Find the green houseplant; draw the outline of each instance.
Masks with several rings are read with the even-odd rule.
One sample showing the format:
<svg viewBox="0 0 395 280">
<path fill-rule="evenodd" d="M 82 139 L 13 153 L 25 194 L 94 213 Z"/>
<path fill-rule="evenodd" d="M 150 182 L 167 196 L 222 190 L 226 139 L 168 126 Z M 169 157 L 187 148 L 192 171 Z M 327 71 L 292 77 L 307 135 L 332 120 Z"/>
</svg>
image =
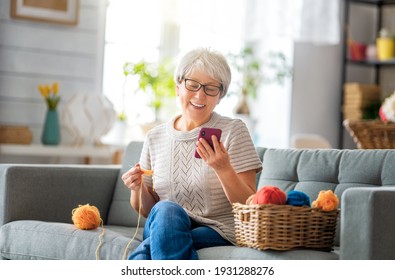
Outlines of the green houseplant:
<svg viewBox="0 0 395 280">
<path fill-rule="evenodd" d="M 249 107 L 247 101 L 249 97 L 253 99 L 257 98 L 258 89 L 261 83 L 276 83 L 282 85 L 286 80 L 292 76 L 292 69 L 288 63 L 285 55 L 280 52 L 272 52 L 268 54 L 267 61 L 262 61 L 255 55 L 254 50 L 251 46 L 247 46 L 238 53 L 229 55 L 230 63 L 241 77 L 237 82 L 238 92 L 236 93 L 240 95 L 240 102 L 236 110 L 236 114 L 250 114 Z"/>
<path fill-rule="evenodd" d="M 150 106 L 154 109 L 155 115 L 155 121 L 158 121 L 159 112 L 163 105 L 163 102 L 168 98 L 175 97 L 175 83 L 173 77 L 174 67 L 170 60 L 163 60 L 162 62 L 155 64 L 143 60 L 136 63 L 126 62 L 123 68 L 125 77 L 129 75 L 137 76 L 138 90 L 151 95 Z"/>
</svg>

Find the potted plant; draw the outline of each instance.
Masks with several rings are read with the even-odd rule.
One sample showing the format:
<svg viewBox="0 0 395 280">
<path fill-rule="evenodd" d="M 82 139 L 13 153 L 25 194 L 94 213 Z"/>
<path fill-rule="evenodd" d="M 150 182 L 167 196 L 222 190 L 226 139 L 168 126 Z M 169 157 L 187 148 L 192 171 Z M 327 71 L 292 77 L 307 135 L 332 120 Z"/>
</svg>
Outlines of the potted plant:
<svg viewBox="0 0 395 280">
<path fill-rule="evenodd" d="M 229 54 L 231 64 L 237 72 L 241 74 L 241 78 L 237 80 L 238 92 L 237 92 L 240 96 L 240 101 L 236 109 L 236 113 L 248 115 L 250 114 L 249 106 L 247 101 L 249 97 L 256 100 L 259 86 L 263 83 L 276 83 L 282 85 L 284 81 L 292 76 L 292 71 L 291 66 L 288 65 L 285 55 L 280 52 L 275 52 L 269 53 L 267 62 L 264 62 L 257 58 L 252 47 L 248 46 L 241 50 L 238 54 Z M 274 69 L 274 75 L 267 75 L 265 69 L 270 70 L 271 73 Z"/>
<path fill-rule="evenodd" d="M 155 117 L 155 121 L 159 121 L 159 112 L 163 105 L 163 102 L 168 98 L 175 97 L 175 83 L 173 77 L 174 69 L 173 65 L 170 60 L 164 60 L 157 64 L 153 63 L 149 63 L 143 60 L 137 63 L 126 62 L 123 67 L 125 76 L 134 75 L 138 77 L 138 89 L 142 91 L 151 95 L 151 99 L 149 105 L 154 109 Z"/>
</svg>

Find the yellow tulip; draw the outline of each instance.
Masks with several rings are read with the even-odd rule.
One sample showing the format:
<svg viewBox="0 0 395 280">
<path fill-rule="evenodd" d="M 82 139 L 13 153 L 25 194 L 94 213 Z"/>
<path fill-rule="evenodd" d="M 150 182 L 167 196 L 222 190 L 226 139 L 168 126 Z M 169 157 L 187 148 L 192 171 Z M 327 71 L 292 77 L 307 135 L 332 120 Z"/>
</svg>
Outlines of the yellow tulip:
<svg viewBox="0 0 395 280">
<path fill-rule="evenodd" d="M 51 91 L 51 89 L 50 85 L 45 85 L 45 89 L 47 94 L 49 95 Z"/>
<path fill-rule="evenodd" d="M 58 83 L 56 82 L 54 82 L 52 86 L 52 90 L 55 95 L 58 93 L 59 87 Z"/>
<path fill-rule="evenodd" d="M 38 89 L 41 94 L 44 98 L 47 104 L 50 109 L 56 109 L 56 107 L 58 103 L 60 100 L 60 96 L 58 96 L 59 89 L 59 85 L 58 82 L 53 82 L 52 85 L 50 84 L 43 85 L 41 84 L 38 85 Z"/>
<path fill-rule="evenodd" d="M 49 96 L 49 91 L 48 91 L 46 86 L 40 85 L 39 84 L 38 88 L 42 96 L 46 98 Z"/>
<path fill-rule="evenodd" d="M 43 96 L 45 94 L 45 90 L 43 86 L 41 84 L 40 86 L 39 84 L 38 89 Z"/>
</svg>

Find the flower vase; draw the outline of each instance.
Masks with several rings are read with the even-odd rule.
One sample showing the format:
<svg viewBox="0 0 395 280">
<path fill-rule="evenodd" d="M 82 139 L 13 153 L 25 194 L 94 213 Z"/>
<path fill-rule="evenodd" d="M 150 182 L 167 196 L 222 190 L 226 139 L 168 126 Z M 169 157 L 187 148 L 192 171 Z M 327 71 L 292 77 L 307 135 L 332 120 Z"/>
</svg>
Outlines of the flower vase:
<svg viewBox="0 0 395 280">
<path fill-rule="evenodd" d="M 46 114 L 42 136 L 41 140 L 44 145 L 58 145 L 60 142 L 60 128 L 59 124 L 58 113 L 56 109 L 48 109 L 47 113 Z"/>
</svg>

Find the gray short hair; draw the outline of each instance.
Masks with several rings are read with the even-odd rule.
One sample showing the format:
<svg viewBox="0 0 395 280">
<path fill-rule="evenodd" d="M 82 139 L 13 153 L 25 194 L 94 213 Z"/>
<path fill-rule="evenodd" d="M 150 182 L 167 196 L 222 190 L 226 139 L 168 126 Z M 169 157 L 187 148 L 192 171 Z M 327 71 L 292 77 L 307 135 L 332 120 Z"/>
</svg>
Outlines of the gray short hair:
<svg viewBox="0 0 395 280">
<path fill-rule="evenodd" d="M 181 83 L 184 78 L 195 69 L 206 72 L 207 74 L 220 82 L 222 86 L 222 91 L 220 94 L 220 99 L 222 99 L 226 94 L 230 84 L 231 80 L 231 71 L 228 63 L 226 59 L 222 54 L 217 51 L 207 48 L 197 48 L 186 53 L 181 59 L 175 71 L 174 75 L 174 79 L 177 84 Z"/>
</svg>

